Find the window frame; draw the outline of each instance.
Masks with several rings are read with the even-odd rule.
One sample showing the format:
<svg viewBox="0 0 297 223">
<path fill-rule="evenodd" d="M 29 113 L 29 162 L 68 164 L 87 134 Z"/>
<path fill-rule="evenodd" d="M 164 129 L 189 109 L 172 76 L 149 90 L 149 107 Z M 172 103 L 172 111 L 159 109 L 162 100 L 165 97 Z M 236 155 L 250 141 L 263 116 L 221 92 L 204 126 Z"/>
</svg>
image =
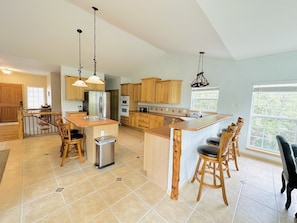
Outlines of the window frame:
<svg viewBox="0 0 297 223">
<path fill-rule="evenodd" d="M 191 101 L 190 110 L 194 110 L 206 112 L 217 112 L 218 110 L 218 106 L 220 90 L 219 87 L 205 87 L 201 88 L 192 88 L 191 91 Z M 194 104 L 198 103 L 193 101 L 195 100 L 199 101 L 204 101 L 204 103 L 201 103 L 205 105 L 205 102 L 208 101 L 216 101 L 215 109 L 209 109 L 205 109 L 205 107 L 200 107 L 196 108 Z M 216 91 L 217 95 L 217 97 L 207 97 L 199 99 L 200 98 L 193 98 L 193 93 L 196 92 L 206 92 L 209 91 L 207 92 Z M 209 108 L 209 104 L 208 107 Z"/>
<path fill-rule="evenodd" d="M 44 87 L 28 86 L 26 90 L 27 96 L 27 108 L 29 109 L 33 109 L 40 108 L 42 104 L 43 106 L 45 103 L 46 97 L 45 93 L 45 89 Z M 37 92 L 33 92 L 37 90 L 39 91 Z M 43 95 L 42 96 L 42 97 L 39 96 Z M 35 99 L 38 98 L 38 100 Z M 33 102 L 30 101 L 34 100 L 33 101 Z M 42 98 L 41 100 L 39 99 Z M 32 98 L 33 96 L 33 100 Z M 34 107 L 31 107 L 32 106 Z"/>
<path fill-rule="evenodd" d="M 279 154 L 279 150 L 275 136 L 279 134 L 285 136 L 290 143 L 297 143 L 297 115 L 293 112 L 297 113 L 297 104 L 295 110 L 292 104 L 295 105 L 294 101 L 288 102 L 291 99 L 297 101 L 297 82 L 293 83 L 285 83 L 253 84 L 250 117 L 250 122 L 248 130 L 247 146 L 265 152 Z M 260 107 L 260 97 L 266 97 L 262 99 L 262 104 Z M 259 123 L 264 125 L 261 131 Z M 275 103 L 271 103 L 271 100 L 275 100 Z M 292 117 L 287 114 L 293 113 Z M 256 94 L 258 94 L 258 98 L 255 98 Z M 269 126 L 265 125 L 265 123 L 271 125 Z M 270 127 L 274 125 L 275 129 Z M 258 131 L 256 134 L 253 132 Z"/>
</svg>

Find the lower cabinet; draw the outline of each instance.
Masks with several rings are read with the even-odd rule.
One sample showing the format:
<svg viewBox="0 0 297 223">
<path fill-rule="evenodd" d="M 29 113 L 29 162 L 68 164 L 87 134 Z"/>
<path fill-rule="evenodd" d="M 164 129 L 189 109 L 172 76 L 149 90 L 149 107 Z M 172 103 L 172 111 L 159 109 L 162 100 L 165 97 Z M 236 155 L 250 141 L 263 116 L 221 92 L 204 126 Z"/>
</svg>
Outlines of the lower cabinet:
<svg viewBox="0 0 297 223">
<path fill-rule="evenodd" d="M 121 124 L 125 125 L 129 125 L 129 117 L 123 116 L 121 116 L 120 120 Z"/>
<path fill-rule="evenodd" d="M 121 124 L 138 128 L 142 129 L 151 128 L 162 127 L 164 123 L 164 117 L 159 115 L 155 115 L 146 113 L 134 112 L 130 112 L 129 115 L 129 117 L 121 116 Z"/>
<path fill-rule="evenodd" d="M 163 126 L 164 117 L 163 116 L 155 115 L 150 115 L 150 123 L 149 128 L 155 128 Z"/>
</svg>

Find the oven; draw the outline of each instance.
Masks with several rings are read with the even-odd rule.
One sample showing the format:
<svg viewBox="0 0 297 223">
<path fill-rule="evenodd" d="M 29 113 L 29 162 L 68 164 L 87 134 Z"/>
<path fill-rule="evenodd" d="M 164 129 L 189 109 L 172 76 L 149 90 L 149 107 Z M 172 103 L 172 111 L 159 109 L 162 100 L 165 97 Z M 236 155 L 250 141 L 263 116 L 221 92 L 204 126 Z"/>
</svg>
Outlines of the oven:
<svg viewBox="0 0 297 223">
<path fill-rule="evenodd" d="M 120 115 L 123 116 L 124 116 L 128 117 L 129 115 L 129 96 L 121 96 L 120 99 Z"/>
<path fill-rule="evenodd" d="M 120 110 L 121 116 L 125 116 L 128 117 L 129 115 L 129 106 L 123 105 L 121 105 Z"/>
</svg>

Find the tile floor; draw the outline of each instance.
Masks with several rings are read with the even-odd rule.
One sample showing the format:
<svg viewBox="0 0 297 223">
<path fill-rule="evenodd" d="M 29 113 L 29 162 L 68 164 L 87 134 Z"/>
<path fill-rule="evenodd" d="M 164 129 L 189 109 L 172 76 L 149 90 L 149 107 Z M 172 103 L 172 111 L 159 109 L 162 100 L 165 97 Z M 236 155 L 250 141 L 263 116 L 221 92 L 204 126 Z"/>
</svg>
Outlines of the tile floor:
<svg viewBox="0 0 297 223">
<path fill-rule="evenodd" d="M 142 169 L 143 161 L 143 133 L 132 129 L 121 126 L 118 139 L 119 147 L 116 153 L 116 164 L 99 170 L 86 160 L 82 165 L 77 159 L 67 160 L 64 167 L 60 167 L 60 160 L 59 153 L 60 139 L 58 135 L 44 136 L 4 142 L 0 142 L 0 149 L 11 149 L 10 154 L 0 187 L 0 222 L 24 223 L 41 222 L 106 222 L 110 223 L 117 222 L 125 223 L 144 222 L 186 222 L 190 223 L 217 222 L 223 223 L 264 222 L 271 223 L 282 222 L 295 222 L 294 215 L 297 210 L 297 199 L 294 191 L 292 195 L 292 205 L 288 211 L 283 207 L 287 196 L 280 193 L 281 182 L 280 177 L 282 167 L 240 156 L 239 161 L 240 171 L 235 171 L 233 166 L 230 162 L 231 178 L 225 178 L 229 207 L 224 204 L 220 190 L 212 189 L 203 189 L 202 197 L 199 203 L 195 201 L 198 189 L 198 183 L 188 183 L 181 188 L 178 201 L 171 200 L 168 194 L 157 186 L 150 182 Z"/>
</svg>

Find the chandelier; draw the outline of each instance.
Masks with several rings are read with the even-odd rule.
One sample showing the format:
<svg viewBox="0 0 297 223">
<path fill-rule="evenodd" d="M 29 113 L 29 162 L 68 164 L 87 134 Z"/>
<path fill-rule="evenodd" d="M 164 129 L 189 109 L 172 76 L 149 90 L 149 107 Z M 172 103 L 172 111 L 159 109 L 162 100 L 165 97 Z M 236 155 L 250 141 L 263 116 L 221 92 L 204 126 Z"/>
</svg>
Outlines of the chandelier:
<svg viewBox="0 0 297 223">
<path fill-rule="evenodd" d="M 208 85 L 209 85 L 209 83 L 206 78 L 205 78 L 203 74 L 204 74 L 203 69 L 203 54 L 204 56 L 205 52 L 198 52 L 200 53 L 198 66 L 198 70 L 197 77 L 192 81 L 191 86 L 193 88 L 204 87 Z M 201 67 L 201 72 L 200 69 L 200 65 Z"/>
</svg>

